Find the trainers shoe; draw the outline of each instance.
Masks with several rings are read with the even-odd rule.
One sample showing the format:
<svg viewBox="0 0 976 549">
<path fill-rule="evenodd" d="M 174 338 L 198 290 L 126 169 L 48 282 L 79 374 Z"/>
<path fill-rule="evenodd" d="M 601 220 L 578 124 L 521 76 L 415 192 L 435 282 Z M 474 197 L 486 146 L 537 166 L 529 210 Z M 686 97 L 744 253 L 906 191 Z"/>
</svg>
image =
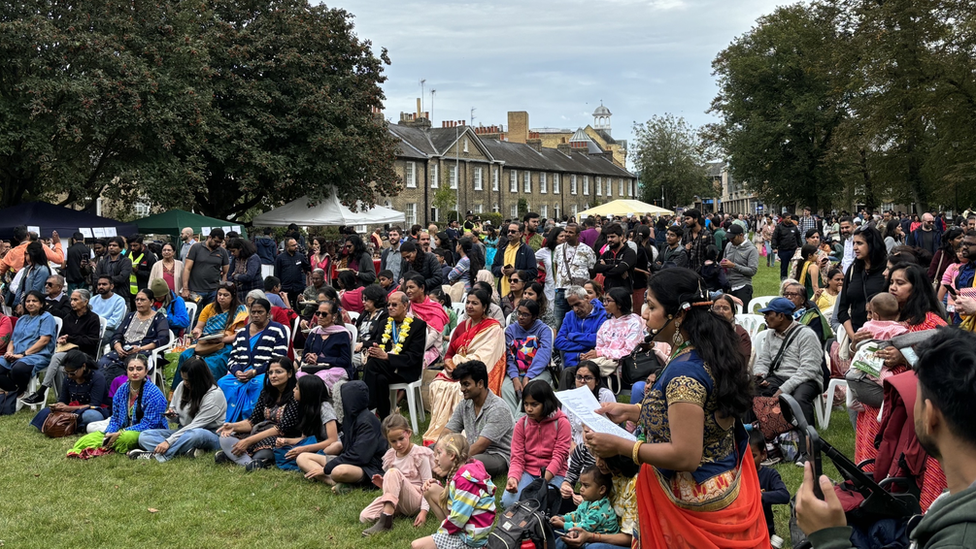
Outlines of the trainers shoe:
<svg viewBox="0 0 976 549">
<path fill-rule="evenodd" d="M 207 454 L 207 451 L 203 449 L 197 448 L 190 454 L 189 455 L 194 458 L 198 458 L 203 456 Z"/>
<path fill-rule="evenodd" d="M 46 392 L 36 391 L 30 395 L 20 399 L 20 402 L 26 405 L 34 405 L 44 403 L 46 400 Z"/>
<path fill-rule="evenodd" d="M 154 458 L 154 453 L 149 451 L 139 449 L 135 449 L 128 452 L 127 455 L 129 459 L 136 460 L 148 460 Z"/>
<path fill-rule="evenodd" d="M 232 460 L 222 451 L 218 451 L 215 455 L 215 464 L 221 464 L 230 462 Z"/>
<path fill-rule="evenodd" d="M 252 472 L 256 470 L 268 468 L 268 463 L 264 460 L 253 460 L 244 467 L 247 472 Z"/>
</svg>

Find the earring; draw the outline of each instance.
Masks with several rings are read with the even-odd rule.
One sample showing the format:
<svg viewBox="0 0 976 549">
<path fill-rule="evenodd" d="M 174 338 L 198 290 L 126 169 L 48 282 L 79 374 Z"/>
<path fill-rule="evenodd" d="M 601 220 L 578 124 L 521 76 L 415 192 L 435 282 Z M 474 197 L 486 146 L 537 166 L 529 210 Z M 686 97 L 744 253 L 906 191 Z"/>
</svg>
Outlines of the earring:
<svg viewBox="0 0 976 549">
<path fill-rule="evenodd" d="M 684 341 L 679 329 L 680 327 L 680 321 L 675 321 L 675 330 L 674 334 L 672 338 L 673 343 L 673 347 L 676 348 L 681 345 Z"/>
</svg>

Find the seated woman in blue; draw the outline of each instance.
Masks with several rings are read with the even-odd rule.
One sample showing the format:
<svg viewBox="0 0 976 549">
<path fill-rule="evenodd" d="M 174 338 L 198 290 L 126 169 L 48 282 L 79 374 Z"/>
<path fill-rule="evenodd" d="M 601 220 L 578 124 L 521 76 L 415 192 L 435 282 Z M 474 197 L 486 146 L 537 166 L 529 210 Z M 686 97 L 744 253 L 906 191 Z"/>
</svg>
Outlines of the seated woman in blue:
<svg viewBox="0 0 976 549">
<path fill-rule="evenodd" d="M 333 301 L 323 301 L 318 304 L 316 318 L 317 324 L 308 335 L 305 344 L 299 376 L 314 374 L 325 382 L 327 388 L 331 391 L 337 382 L 352 379 L 352 343 L 350 334 L 342 324 L 337 304 Z"/>
<path fill-rule="evenodd" d="M 235 284 L 223 281 L 218 287 L 215 301 L 205 306 L 198 316 L 198 321 L 191 333 L 196 343 L 181 353 L 172 385 L 174 391 L 180 380 L 179 373 L 184 362 L 194 356 L 202 358 L 208 365 L 214 378 L 219 379 L 227 374 L 227 367 L 231 349 L 238 332 L 245 326 L 248 320 L 248 310 L 238 299 Z M 199 341 L 200 337 L 222 335 L 222 339 L 215 341 Z"/>
<path fill-rule="evenodd" d="M 45 297 L 41 292 L 30 290 L 24 298 L 25 315 L 20 317 L 15 326 L 6 352 L 0 359 L 0 392 L 15 392 L 18 396 L 24 393 L 32 376 L 47 367 L 51 360 L 56 344 L 57 325 L 52 315 L 45 311 Z"/>
<path fill-rule="evenodd" d="M 219 449 L 219 438 L 216 432 L 224 423 L 226 412 L 226 401 L 222 392 L 217 386 L 209 367 L 202 359 L 194 357 L 186 362 L 181 373 L 181 382 L 173 393 L 169 408 L 165 415 L 168 419 L 178 422 L 179 430 L 165 429 L 153 429 L 142 432 L 138 439 L 139 449 L 131 450 L 127 455 L 132 459 L 155 459 L 161 463 L 178 456 L 192 455 L 196 450 L 211 452 Z"/>
<path fill-rule="evenodd" d="M 300 420 L 297 402 L 294 397 L 294 390 L 296 383 L 294 362 L 284 356 L 277 356 L 270 361 L 267 370 L 267 375 L 262 375 L 264 385 L 250 418 L 242 421 L 225 423 L 218 431 L 221 449 L 215 456 L 215 463 L 226 463 L 231 461 L 246 467 L 247 471 L 269 467 L 275 463 L 275 450 L 281 439 L 298 437 L 301 433 L 299 429 Z"/>
<path fill-rule="evenodd" d="M 166 400 L 160 389 L 150 382 L 146 382 L 149 372 L 146 356 L 137 354 L 128 358 L 126 363 L 127 381 L 116 391 L 112 403 L 112 417 L 104 432 L 97 431 L 86 435 L 79 439 L 66 456 L 86 459 L 112 452 L 125 453 L 137 447 L 140 432 L 152 429 L 164 429 L 168 427 L 164 414 L 167 406 Z"/>
<path fill-rule="evenodd" d="M 298 427 L 300 434 L 293 438 L 280 437 L 274 453 L 276 464 L 279 469 L 298 470 L 296 459 L 301 453 L 318 453 L 339 440 L 338 421 L 329 391 L 322 380 L 315 376 L 299 377 L 293 394 L 298 406 L 299 423 Z"/>
<path fill-rule="evenodd" d="M 78 416 L 76 432 L 84 433 L 88 424 L 97 421 L 102 421 L 111 415 L 111 401 L 108 395 L 108 384 L 101 372 L 96 369 L 96 362 L 88 354 L 76 349 L 66 352 L 61 364 L 66 378 L 63 382 L 57 402 L 39 412 L 30 423 L 40 431 L 50 412 L 73 412 Z"/>
<path fill-rule="evenodd" d="M 218 380 L 218 385 L 223 392 L 228 404 L 226 422 L 235 422 L 250 416 L 264 385 L 265 373 L 273 357 L 287 355 L 288 341 L 285 328 L 280 324 L 270 320 L 271 304 L 265 299 L 256 299 L 251 303 L 249 321 L 244 329 L 238 332 L 232 345 L 228 365 L 228 374 Z"/>
<path fill-rule="evenodd" d="M 103 356 L 99 362 L 99 368 L 110 385 L 115 378 L 127 374 L 124 365 L 129 357 L 152 350 L 169 342 L 169 324 L 165 313 L 153 310 L 152 306 L 154 297 L 149 289 L 143 289 L 138 292 L 134 299 L 136 310 L 126 316 L 110 341 L 110 345 L 113 350 Z"/>
</svg>

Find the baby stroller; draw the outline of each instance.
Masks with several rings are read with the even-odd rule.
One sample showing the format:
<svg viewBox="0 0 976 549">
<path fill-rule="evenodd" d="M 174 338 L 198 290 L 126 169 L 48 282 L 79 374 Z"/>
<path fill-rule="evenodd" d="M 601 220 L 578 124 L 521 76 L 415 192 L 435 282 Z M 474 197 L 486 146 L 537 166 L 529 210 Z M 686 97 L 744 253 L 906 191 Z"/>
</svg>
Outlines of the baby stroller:
<svg viewBox="0 0 976 549">
<path fill-rule="evenodd" d="M 856 530 L 851 540 L 855 547 L 866 549 L 877 547 L 908 547 L 907 523 L 914 516 L 920 514 L 918 481 L 914 476 L 885 476 L 877 482 L 875 476 L 863 469 L 871 463 L 856 464 L 827 442 L 820 439 L 815 428 L 807 424 L 798 403 L 789 395 L 784 394 L 779 397 L 783 405 L 781 409 L 786 419 L 800 435 L 799 449 L 806 459 L 819 466 L 821 455 L 826 455 L 845 480 L 834 488 L 844 505 L 848 524 Z M 791 503 L 790 531 L 793 547 L 797 549 L 809 549 L 811 545 L 796 523 L 795 498 Z"/>
</svg>

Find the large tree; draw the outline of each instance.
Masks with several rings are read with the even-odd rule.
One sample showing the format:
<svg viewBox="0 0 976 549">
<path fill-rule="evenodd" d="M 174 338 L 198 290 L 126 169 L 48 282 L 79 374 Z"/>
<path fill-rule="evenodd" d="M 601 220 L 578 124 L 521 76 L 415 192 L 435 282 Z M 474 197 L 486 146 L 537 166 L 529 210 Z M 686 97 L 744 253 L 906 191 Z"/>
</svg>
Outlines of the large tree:
<svg viewBox="0 0 976 549">
<path fill-rule="evenodd" d="M 835 164 L 826 161 L 836 130 L 848 115 L 850 67 L 844 61 L 847 39 L 834 24 L 835 10 L 797 4 L 776 9 L 773 13 L 760 19 L 752 30 L 737 39 L 714 59 L 713 66 L 721 90 L 709 110 L 722 116 L 722 123 L 709 126 L 709 132 L 728 156 L 733 174 L 768 203 L 780 205 L 808 205 L 816 209 L 828 209 L 842 184 Z"/>
<path fill-rule="evenodd" d="M 385 49 L 378 58 L 372 54 L 370 41 L 362 41 L 353 33 L 352 16 L 343 10 L 311 5 L 305 0 L 219 0 L 212 4 L 216 16 L 204 33 L 208 40 L 213 97 L 204 119 L 205 138 L 199 146 L 178 151 L 183 162 L 201 168 L 188 174 L 186 187 L 151 186 L 148 195 L 165 203 L 189 203 L 208 215 L 223 218 L 234 217 L 256 206 L 272 207 L 307 195 L 313 202 L 327 196 L 333 186 L 343 201 L 373 204 L 380 195 L 397 195 L 401 184 L 393 169 L 396 143 L 372 112 L 382 107 L 382 66 L 389 63 Z"/>
<path fill-rule="evenodd" d="M 702 143 L 697 130 L 689 125 L 683 118 L 668 113 L 663 116 L 653 116 L 648 122 L 635 124 L 634 129 L 635 138 L 631 148 L 631 153 L 641 184 L 642 200 L 652 203 L 663 198 L 663 207 L 673 207 L 692 202 L 695 196 L 706 197 L 715 194 L 706 174 Z"/>
<path fill-rule="evenodd" d="M 134 190 L 139 179 L 150 176 L 161 182 L 175 182 L 187 170 L 168 153 L 173 144 L 198 140 L 200 114 L 206 107 L 205 48 L 195 31 L 208 11 L 202 3 L 170 1 L 85 2 L 81 3 L 28 0 L 4 3 L 0 16 L 0 159 L 0 208 L 28 200 L 61 198 L 63 203 L 91 201 L 104 193 L 111 195 Z"/>
</svg>

